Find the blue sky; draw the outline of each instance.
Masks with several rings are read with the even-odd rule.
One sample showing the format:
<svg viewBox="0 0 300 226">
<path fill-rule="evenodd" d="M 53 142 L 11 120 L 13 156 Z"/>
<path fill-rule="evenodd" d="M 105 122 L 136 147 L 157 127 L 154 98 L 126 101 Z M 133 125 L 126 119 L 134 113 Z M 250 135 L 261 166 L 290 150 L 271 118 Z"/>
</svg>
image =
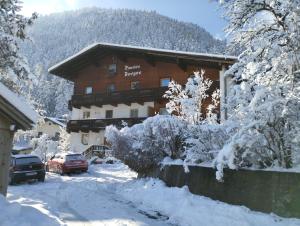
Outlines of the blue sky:
<svg viewBox="0 0 300 226">
<path fill-rule="evenodd" d="M 209 0 L 23 0 L 23 9 L 22 13 L 27 16 L 34 12 L 34 11 L 40 14 L 47 14 L 55 12 L 78 9 L 85 7 L 89 7 L 96 6 L 104 8 L 124 8 L 144 10 L 151 10 L 156 11 L 161 14 L 182 21 L 195 23 L 204 28 L 216 37 L 221 38 L 224 36 L 223 29 L 226 24 L 224 20 L 221 17 L 221 12 L 218 8 L 218 4 L 214 3 Z"/>
</svg>

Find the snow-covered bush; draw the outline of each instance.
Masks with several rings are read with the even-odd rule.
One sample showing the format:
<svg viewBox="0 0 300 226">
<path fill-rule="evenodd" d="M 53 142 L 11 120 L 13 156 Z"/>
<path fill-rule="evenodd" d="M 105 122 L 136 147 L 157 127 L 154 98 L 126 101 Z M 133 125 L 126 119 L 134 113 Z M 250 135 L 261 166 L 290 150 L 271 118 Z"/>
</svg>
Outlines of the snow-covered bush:
<svg viewBox="0 0 300 226">
<path fill-rule="evenodd" d="M 42 161 L 46 161 L 51 157 L 57 153 L 59 152 L 58 146 L 58 142 L 56 141 L 54 141 L 50 138 L 49 138 L 47 134 L 43 134 L 42 136 L 36 138 L 32 138 L 31 143 L 31 144 L 33 148 L 32 154 L 36 155 L 40 157 Z"/>
<path fill-rule="evenodd" d="M 184 121 L 172 116 L 164 116 L 159 115 L 146 119 L 142 124 L 138 124 L 131 127 L 126 127 L 120 130 L 120 131 L 113 126 L 107 127 L 105 136 L 107 140 L 112 146 L 115 156 L 123 161 L 131 168 L 138 172 L 143 173 L 150 169 L 159 163 L 164 157 L 168 156 L 174 159 L 181 158 L 184 150 L 184 142 L 187 125 Z"/>
<path fill-rule="evenodd" d="M 60 129 L 60 134 L 58 144 L 58 150 L 61 152 L 69 152 L 71 147 L 70 144 L 71 140 L 69 139 L 71 139 L 71 135 L 65 130 L 67 129 L 61 128 Z"/>
<path fill-rule="evenodd" d="M 209 124 L 205 123 L 200 125 L 191 125 L 187 131 L 186 137 L 186 146 L 184 155 L 185 155 L 184 163 L 186 164 L 193 163 L 212 162 L 223 147 L 229 139 L 234 130 L 233 126 L 230 127 L 226 125 L 214 124 Z"/>
</svg>

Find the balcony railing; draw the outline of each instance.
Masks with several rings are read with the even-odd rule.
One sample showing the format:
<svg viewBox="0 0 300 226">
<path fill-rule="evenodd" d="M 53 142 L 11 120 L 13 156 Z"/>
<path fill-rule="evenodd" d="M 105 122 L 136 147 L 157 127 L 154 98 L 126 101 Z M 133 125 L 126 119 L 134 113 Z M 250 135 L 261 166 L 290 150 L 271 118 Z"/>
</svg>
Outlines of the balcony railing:
<svg viewBox="0 0 300 226">
<path fill-rule="evenodd" d="M 130 126 L 143 122 L 146 118 L 114 118 L 110 119 L 94 119 L 74 120 L 70 120 L 67 124 L 67 131 L 70 132 L 79 132 L 79 131 L 83 132 L 87 132 L 91 131 L 94 132 L 98 132 L 101 130 L 105 129 L 106 126 L 110 125 L 114 125 L 119 128 L 121 128 L 125 122 L 128 126 Z"/>
<path fill-rule="evenodd" d="M 73 95 L 69 103 L 69 108 L 73 107 L 77 108 L 84 107 L 89 107 L 93 105 L 101 107 L 103 105 L 108 104 L 115 105 L 123 103 L 128 104 L 135 102 L 140 103 L 144 102 L 155 101 L 163 99 L 163 96 L 168 87 L 158 87 L 160 88 L 144 89 L 140 89 L 124 91 L 118 91 L 109 93 L 107 92 L 105 93 L 81 95 Z"/>
</svg>

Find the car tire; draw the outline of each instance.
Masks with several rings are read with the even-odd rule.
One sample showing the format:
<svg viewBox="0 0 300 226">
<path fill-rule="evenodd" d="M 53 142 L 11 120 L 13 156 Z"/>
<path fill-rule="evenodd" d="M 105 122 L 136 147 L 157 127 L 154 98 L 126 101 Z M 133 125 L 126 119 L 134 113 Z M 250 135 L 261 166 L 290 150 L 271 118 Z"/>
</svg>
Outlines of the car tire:
<svg viewBox="0 0 300 226">
<path fill-rule="evenodd" d="M 8 184 L 11 185 L 15 185 L 16 183 L 14 179 L 10 176 L 9 175 L 9 179 Z"/>
<path fill-rule="evenodd" d="M 62 177 L 64 174 L 63 169 L 60 167 L 58 169 L 58 175 L 59 173 Z"/>
<path fill-rule="evenodd" d="M 45 180 L 45 176 L 43 177 L 38 178 L 39 183 L 40 182 L 44 182 Z"/>
</svg>

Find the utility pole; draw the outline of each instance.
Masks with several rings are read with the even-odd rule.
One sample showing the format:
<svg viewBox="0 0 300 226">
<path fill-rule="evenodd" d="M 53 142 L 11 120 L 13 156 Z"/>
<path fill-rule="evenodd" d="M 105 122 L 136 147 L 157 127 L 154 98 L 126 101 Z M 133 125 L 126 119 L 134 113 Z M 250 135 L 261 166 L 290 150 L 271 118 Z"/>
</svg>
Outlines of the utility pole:
<svg viewBox="0 0 300 226">
<path fill-rule="evenodd" d="M 7 192 L 8 182 L 9 171 L 11 154 L 12 144 L 14 132 L 11 127 L 11 125 L 8 121 L 1 120 L 1 116 L 0 118 L 0 194 L 6 196 Z"/>
</svg>

